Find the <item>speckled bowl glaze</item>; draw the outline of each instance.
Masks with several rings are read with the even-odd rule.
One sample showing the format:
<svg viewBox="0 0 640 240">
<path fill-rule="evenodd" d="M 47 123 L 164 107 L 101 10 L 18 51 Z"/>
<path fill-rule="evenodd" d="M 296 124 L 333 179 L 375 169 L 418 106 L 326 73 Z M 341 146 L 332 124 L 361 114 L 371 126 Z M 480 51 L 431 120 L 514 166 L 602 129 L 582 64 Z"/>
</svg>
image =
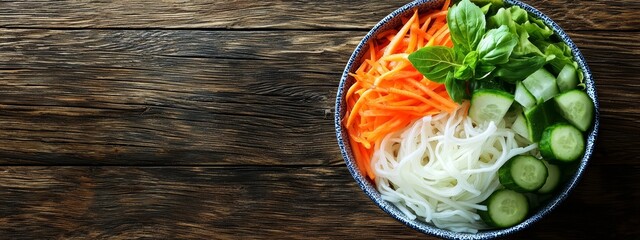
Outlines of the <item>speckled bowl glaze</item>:
<svg viewBox="0 0 640 240">
<path fill-rule="evenodd" d="M 394 11 L 385 17 L 370 30 L 358 45 L 349 59 L 342 75 L 337 93 L 335 110 L 335 126 L 338 143 L 347 167 L 358 184 L 367 196 L 384 211 L 399 221 L 418 231 L 438 237 L 452 239 L 488 239 L 508 235 L 528 227 L 546 215 L 558 206 L 569 194 L 581 178 L 594 150 L 594 146 L 599 126 L 599 107 L 593 77 L 584 58 L 577 47 L 565 32 L 547 16 L 535 8 L 516 0 L 505 0 L 506 5 L 517 5 L 545 22 L 572 50 L 574 57 L 585 76 L 586 90 L 595 105 L 595 112 L 594 125 L 587 133 L 586 151 L 574 175 L 567 181 L 562 184 L 557 194 L 545 202 L 523 222 L 512 227 L 503 229 L 484 230 L 475 234 L 454 232 L 436 227 L 430 224 L 421 221 L 409 219 L 393 205 L 383 200 L 373 184 L 364 177 L 356 165 L 348 139 L 348 135 L 341 123 L 346 111 L 344 97 L 348 88 L 354 83 L 354 79 L 347 74 L 354 71 L 361 62 L 362 55 L 367 52 L 368 41 L 379 33 L 399 25 L 402 17 L 409 17 L 417 7 L 422 12 L 442 6 L 445 0 L 415 0 Z"/>
</svg>

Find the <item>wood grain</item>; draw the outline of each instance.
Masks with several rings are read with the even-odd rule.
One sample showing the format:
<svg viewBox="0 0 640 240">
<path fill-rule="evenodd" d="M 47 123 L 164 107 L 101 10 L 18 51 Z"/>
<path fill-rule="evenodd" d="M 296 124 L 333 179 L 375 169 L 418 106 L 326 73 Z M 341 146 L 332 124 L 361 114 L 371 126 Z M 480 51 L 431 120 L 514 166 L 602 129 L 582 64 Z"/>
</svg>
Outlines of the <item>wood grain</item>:
<svg viewBox="0 0 640 240">
<path fill-rule="evenodd" d="M 0 45 L 0 110 L 3 135 L 0 146 L 5 163 L 90 164 L 263 164 L 326 164 L 339 158 L 332 125 L 334 98 L 340 73 L 350 50 L 357 40 L 344 33 L 314 33 L 314 38 L 303 32 L 115 31 L 92 31 L 7 30 L 2 33 L 4 40 Z"/>
<path fill-rule="evenodd" d="M 299 165 L 341 164 L 341 157 L 335 141 L 332 114 L 336 89 L 344 64 L 364 32 L 337 31 L 317 32 L 291 31 L 250 31 L 246 32 L 161 30 L 5 30 L 0 30 L 0 130 L 0 164 L 95 165 Z M 592 68 L 600 95 L 602 124 L 597 164 L 629 163 L 620 157 L 640 155 L 640 150 L 635 148 L 639 111 L 635 106 L 639 99 L 640 84 L 628 79 L 638 79 L 634 69 L 640 69 L 640 33 L 598 32 L 594 34 L 570 32 Z"/>
<path fill-rule="evenodd" d="M 329 239 L 358 238 L 420 238 L 420 233 L 406 227 L 381 211 L 361 192 L 344 167 L 286 168 L 177 167 L 171 168 L 145 167 L 1 167 L 0 172 L 0 190 L 4 197 L 0 199 L 0 232 L 9 239 L 25 239 L 35 236 L 42 238 L 82 239 L 91 238 L 127 239 L 140 237 L 153 238 L 227 239 L 250 238 L 303 238 L 308 237 Z M 640 201 L 640 172 L 638 167 L 614 166 L 589 167 L 583 180 L 568 199 L 554 212 L 531 228 L 512 238 L 576 239 L 593 238 L 626 238 L 640 235 L 640 229 L 628 227 L 640 224 L 637 205 L 629 210 L 628 203 Z"/>
<path fill-rule="evenodd" d="M 357 29 L 368 30 L 382 18 L 409 1 L 386 1 L 382 2 L 362 0 L 350 1 L 309 0 L 299 1 L 258 1 L 246 0 L 226 1 L 222 0 L 208 1 L 163 1 L 145 0 L 127 1 L 123 0 L 113 1 L 67 1 L 52 2 L 44 1 L 0 1 L 0 27 L 23 28 L 192 28 L 225 29 Z M 633 0 L 614 1 L 602 0 L 555 0 L 533 1 L 525 1 L 549 16 L 565 29 L 574 30 L 639 30 L 640 20 L 636 15 L 640 8 L 640 2 Z"/>
<path fill-rule="evenodd" d="M 368 199 L 348 173 L 336 144 L 333 123 L 333 107 L 337 85 L 345 63 L 358 42 L 377 21 L 406 2 L 372 1 L 251 1 L 247 0 L 178 1 L 124 0 L 104 1 L 22 1 L 0 1 L 0 239 L 413 239 L 426 237 L 388 216 Z M 594 156 L 577 188 L 560 207 L 536 224 L 508 239 L 639 239 L 640 153 L 640 111 L 636 105 L 640 100 L 640 41 L 640 2 L 632 0 L 545 0 L 524 1 L 546 13 L 568 32 L 586 58 L 595 78 L 600 103 L 601 127 Z"/>
</svg>

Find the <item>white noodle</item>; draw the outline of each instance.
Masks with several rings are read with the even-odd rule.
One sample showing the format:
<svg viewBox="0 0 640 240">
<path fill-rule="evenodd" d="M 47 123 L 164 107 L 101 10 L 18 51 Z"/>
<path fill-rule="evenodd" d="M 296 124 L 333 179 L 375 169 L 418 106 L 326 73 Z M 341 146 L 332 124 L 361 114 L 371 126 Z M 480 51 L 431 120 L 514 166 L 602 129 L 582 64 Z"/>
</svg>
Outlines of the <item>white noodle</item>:
<svg viewBox="0 0 640 240">
<path fill-rule="evenodd" d="M 503 121 L 497 124 L 493 122 L 477 126 L 464 114 L 468 107 L 468 103 L 464 103 L 452 114 L 445 113 L 424 117 L 411 125 L 404 130 L 385 136 L 373 155 L 372 166 L 376 176 L 376 185 L 384 200 L 391 202 L 410 219 L 419 219 L 433 224 L 438 227 L 458 232 L 469 232 L 474 233 L 481 229 L 487 228 L 480 219 L 477 210 L 486 210 L 486 206 L 479 204 L 490 196 L 500 185 L 497 174 L 498 169 L 510 158 L 536 149 L 538 145 L 520 142 L 512 130 L 504 126 L 508 124 Z"/>
</svg>

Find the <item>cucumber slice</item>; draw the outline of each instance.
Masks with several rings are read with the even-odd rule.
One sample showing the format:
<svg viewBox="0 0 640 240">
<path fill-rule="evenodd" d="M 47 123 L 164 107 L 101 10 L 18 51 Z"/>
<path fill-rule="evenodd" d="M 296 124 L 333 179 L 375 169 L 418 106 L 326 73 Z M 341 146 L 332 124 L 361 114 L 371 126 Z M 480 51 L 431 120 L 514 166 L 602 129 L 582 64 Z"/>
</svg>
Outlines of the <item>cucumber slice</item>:
<svg viewBox="0 0 640 240">
<path fill-rule="evenodd" d="M 563 119 L 555 110 L 553 101 L 548 101 L 542 104 L 539 104 L 529 109 L 525 110 L 524 115 L 527 125 L 527 135 L 529 135 L 524 137 L 532 142 L 538 142 L 542 136 L 542 132 L 550 125 L 559 121 Z"/>
<path fill-rule="evenodd" d="M 585 152 L 585 140 L 582 134 L 582 132 L 572 125 L 560 122 L 550 126 L 545 129 L 540 140 L 539 145 L 540 152 L 545 159 L 551 160 L 555 160 L 566 163 L 575 161 Z"/>
<path fill-rule="evenodd" d="M 538 142 L 540 139 L 545 128 L 555 122 L 559 119 L 558 113 L 555 112 L 553 104 L 551 101 L 549 101 L 542 104 L 539 104 L 529 109 L 525 110 L 524 115 L 526 119 L 528 131 L 529 138 L 528 139 L 533 142 Z"/>
<path fill-rule="evenodd" d="M 559 184 L 560 180 L 561 173 L 560 169 L 557 165 L 551 164 L 546 161 L 543 160 L 543 162 L 547 168 L 548 171 L 548 175 L 544 185 L 538 190 L 538 193 L 544 194 L 549 193 L 555 190 Z"/>
<path fill-rule="evenodd" d="M 519 192 L 532 192 L 538 190 L 544 185 L 548 175 L 548 171 L 542 160 L 536 158 L 530 155 L 519 155 L 521 156 L 516 156 L 509 160 L 502 166 L 500 168 L 498 172 L 500 183 L 507 188 Z"/>
<path fill-rule="evenodd" d="M 590 127 L 593 120 L 593 113 L 594 107 L 593 103 L 589 97 L 584 91 L 578 89 L 574 89 L 554 97 L 554 101 L 561 116 L 571 123 L 580 130 L 584 132 Z"/>
<path fill-rule="evenodd" d="M 534 97 L 538 103 L 542 103 L 552 98 L 558 94 L 558 89 L 555 78 L 553 75 L 543 68 L 541 68 L 532 74 L 522 81 L 522 83 L 526 88 Z"/>
<path fill-rule="evenodd" d="M 498 227 L 509 227 L 517 224 L 523 221 L 527 215 L 529 210 L 529 204 L 525 195 L 508 189 L 502 189 L 496 191 L 490 195 L 486 202 L 487 207 L 487 211 L 478 211 L 479 215 L 488 225 Z"/>
<path fill-rule="evenodd" d="M 570 90 L 575 89 L 579 82 L 576 69 L 570 64 L 566 64 L 563 68 L 558 75 L 558 76 L 556 80 L 557 85 L 560 92 L 564 92 Z"/>
<path fill-rule="evenodd" d="M 528 140 L 531 141 L 531 139 L 528 128 L 527 123 L 527 121 L 523 113 L 519 113 L 511 128 L 518 134 Z"/>
<path fill-rule="evenodd" d="M 504 91 L 492 89 L 481 89 L 474 92 L 471 99 L 471 104 L 469 110 L 469 116 L 478 124 L 488 121 L 493 121 L 497 124 L 501 121 L 513 102 L 514 96 Z"/>
<path fill-rule="evenodd" d="M 517 82 L 516 86 L 515 95 L 514 97 L 516 102 L 517 102 L 522 106 L 525 108 L 529 108 L 533 107 L 536 103 L 536 100 L 532 94 L 526 89 L 522 83 L 523 82 Z"/>
<path fill-rule="evenodd" d="M 528 135 L 528 139 L 533 142 L 538 142 L 544 130 L 549 124 L 549 122 L 544 109 L 543 105 L 537 105 L 532 108 L 525 111 L 524 114 L 527 124 Z"/>
</svg>

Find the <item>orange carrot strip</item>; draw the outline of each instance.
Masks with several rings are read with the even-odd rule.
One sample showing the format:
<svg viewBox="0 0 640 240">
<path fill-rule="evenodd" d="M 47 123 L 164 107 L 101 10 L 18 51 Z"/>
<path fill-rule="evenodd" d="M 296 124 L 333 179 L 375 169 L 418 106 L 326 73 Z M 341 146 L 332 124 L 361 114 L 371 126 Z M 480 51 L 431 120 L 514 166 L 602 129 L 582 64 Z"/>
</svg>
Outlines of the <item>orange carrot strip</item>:
<svg viewBox="0 0 640 240">
<path fill-rule="evenodd" d="M 376 38 L 379 39 L 386 38 L 388 35 L 392 35 L 392 38 L 397 32 L 398 31 L 394 29 L 391 29 L 384 31 L 379 34 Z"/>
<path fill-rule="evenodd" d="M 433 35 L 438 31 L 444 26 L 447 24 L 441 21 L 435 21 L 433 25 L 426 33 L 429 35 Z"/>
<path fill-rule="evenodd" d="M 450 0 L 446 0 L 442 8 L 443 12 L 444 11 L 448 10 L 450 3 L 451 3 Z"/>
<path fill-rule="evenodd" d="M 398 54 L 393 54 L 381 57 L 380 60 L 383 61 L 408 61 L 408 55 L 410 54 L 404 53 L 400 53 Z"/>
<path fill-rule="evenodd" d="M 370 45 L 369 48 L 370 60 L 375 60 L 376 58 L 375 48 L 375 44 L 373 41 L 368 45 Z"/>
<path fill-rule="evenodd" d="M 416 10 L 413 15 L 408 21 L 400 30 L 396 35 L 391 41 L 387 47 L 383 55 L 385 56 L 390 54 L 393 53 L 398 44 L 404 37 L 408 31 L 410 27 L 412 22 L 416 20 L 418 16 L 418 12 Z"/>
<path fill-rule="evenodd" d="M 446 16 L 448 12 L 447 10 L 441 10 L 443 11 L 438 11 L 430 14 L 427 16 L 435 19 L 436 18 L 442 17 L 446 17 Z"/>
<path fill-rule="evenodd" d="M 432 17 L 428 17 L 421 27 L 421 30 L 424 32 L 428 31 L 427 30 L 428 25 L 431 23 Z"/>
<path fill-rule="evenodd" d="M 419 103 L 421 101 L 414 99 L 406 99 L 404 100 L 397 101 L 395 102 L 389 103 L 390 106 L 400 106 L 407 105 L 405 106 L 411 105 L 415 105 Z"/>
<path fill-rule="evenodd" d="M 409 40 L 410 38 L 408 46 L 405 50 L 405 53 L 410 53 L 415 52 L 418 41 L 419 21 L 416 20 L 411 23 L 409 34 L 410 32 Z M 417 10 L 415 13 L 417 17 Z M 411 29 L 416 29 L 414 30 Z"/>
<path fill-rule="evenodd" d="M 440 43 L 442 39 L 440 39 L 444 37 L 445 32 L 448 33 L 448 29 L 449 30 L 447 25 L 445 25 L 437 31 L 434 35 L 434 38 L 436 38 L 436 43 Z"/>
<path fill-rule="evenodd" d="M 407 81 L 428 95 L 432 98 L 444 105 L 448 107 L 453 108 L 457 107 L 457 106 L 452 100 L 448 100 L 439 95 L 432 90 L 426 87 L 420 83 L 412 79 L 408 79 Z"/>
<path fill-rule="evenodd" d="M 346 99 L 350 99 L 353 94 L 356 90 L 357 89 L 358 89 L 360 82 L 356 81 L 348 90 L 345 96 Z"/>
<path fill-rule="evenodd" d="M 392 88 L 388 90 L 390 91 L 388 92 L 403 95 L 409 97 L 411 97 L 421 101 L 429 105 L 444 111 L 448 111 L 448 109 L 439 104 L 437 104 L 419 95 L 409 91 Z"/>
<path fill-rule="evenodd" d="M 415 106 L 395 106 L 385 105 L 377 103 L 372 103 L 371 106 L 378 109 L 389 110 L 409 111 L 418 111 L 420 110 L 419 107 Z"/>
<path fill-rule="evenodd" d="M 408 65 L 408 63 L 404 62 L 400 62 L 394 69 L 387 72 L 381 75 L 377 78 L 375 80 L 374 85 L 378 85 L 378 84 L 391 76 L 392 76 L 400 71 Z"/>
<path fill-rule="evenodd" d="M 453 44 L 450 36 L 447 36 L 447 37 L 444 42 L 444 46 L 446 46 L 452 48 L 453 46 Z"/>
<path fill-rule="evenodd" d="M 447 26 L 446 30 L 444 30 L 441 34 L 436 37 L 436 40 L 439 45 L 444 45 L 446 38 L 446 36 L 449 36 L 449 30 Z"/>
<path fill-rule="evenodd" d="M 368 94 L 372 93 L 371 89 L 370 89 L 366 91 L 362 94 L 362 95 L 356 102 L 352 109 L 351 110 L 352 113 L 358 112 L 360 109 L 365 103 L 364 99 L 368 96 Z M 352 123 L 355 118 L 356 114 L 352 114 L 348 117 L 346 126 L 349 127 L 350 127 Z"/>
</svg>

